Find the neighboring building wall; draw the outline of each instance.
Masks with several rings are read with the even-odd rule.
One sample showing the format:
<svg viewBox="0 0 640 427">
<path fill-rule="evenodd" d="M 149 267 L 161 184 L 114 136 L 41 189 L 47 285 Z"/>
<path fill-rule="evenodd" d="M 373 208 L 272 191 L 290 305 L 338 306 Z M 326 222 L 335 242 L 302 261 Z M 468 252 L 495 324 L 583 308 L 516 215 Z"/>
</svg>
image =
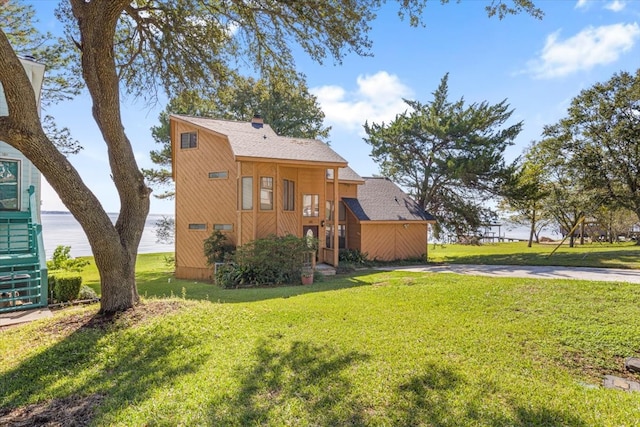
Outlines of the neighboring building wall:
<svg viewBox="0 0 640 427">
<path fill-rule="evenodd" d="M 364 220 L 361 224 L 361 243 L 360 250 L 364 253 L 366 252 L 370 260 L 377 259 L 383 261 L 390 261 L 403 259 L 423 257 L 426 253 L 427 231 L 427 223 L 411 222 L 394 224 L 386 223 L 369 223 Z M 407 223 L 407 227 L 403 226 Z"/>
<path fill-rule="evenodd" d="M 24 211 L 28 210 L 29 206 L 28 188 L 33 185 L 36 190 L 36 200 L 41 200 L 40 195 L 40 183 L 41 177 L 40 173 L 26 157 L 16 149 L 5 143 L 0 140 L 0 160 L 19 161 L 20 169 L 19 173 L 20 179 L 18 193 L 19 191 L 19 210 Z M 36 211 L 38 222 L 40 222 L 40 205 L 33 207 Z"/>
<path fill-rule="evenodd" d="M 19 191 L 19 198 L 20 210 L 24 211 L 28 210 L 29 206 L 28 188 L 33 185 L 36 191 L 36 200 L 41 201 L 40 189 L 41 177 L 40 173 L 33 165 L 20 151 L 1 141 L 0 142 L 0 159 L 15 160 L 20 160 L 21 175 Z M 29 60 L 22 60 L 22 63 L 38 97 L 37 102 L 39 102 L 39 97 L 44 71 L 44 65 L 33 62 Z M 9 112 L 2 86 L 0 83 L 0 116 L 8 116 Z M 32 207 L 36 212 L 38 222 L 40 222 L 40 205 Z"/>
</svg>

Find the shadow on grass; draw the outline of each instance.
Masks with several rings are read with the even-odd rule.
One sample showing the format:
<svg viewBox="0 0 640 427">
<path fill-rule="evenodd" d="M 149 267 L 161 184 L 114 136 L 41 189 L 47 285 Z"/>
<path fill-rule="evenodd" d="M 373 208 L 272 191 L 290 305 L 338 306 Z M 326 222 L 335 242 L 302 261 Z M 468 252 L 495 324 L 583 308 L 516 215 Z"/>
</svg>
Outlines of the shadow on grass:
<svg viewBox="0 0 640 427">
<path fill-rule="evenodd" d="M 311 425 L 363 425 L 365 421 L 365 408 L 353 392 L 349 372 L 351 366 L 368 359 L 368 355 L 356 352 L 341 353 L 329 346 L 321 346 L 299 341 L 288 344 L 282 344 L 276 340 L 263 340 L 257 346 L 250 358 L 254 359 L 251 368 L 238 372 L 240 387 L 236 395 L 224 396 L 210 404 L 209 413 L 209 425 L 295 425 L 301 422 Z"/>
<path fill-rule="evenodd" d="M 427 373 L 415 377 L 400 386 L 397 391 L 405 407 L 399 408 L 400 413 L 394 425 L 410 426 L 427 425 L 440 427 L 466 425 L 501 426 L 554 426 L 567 425 L 580 427 L 588 424 L 574 413 L 563 413 L 545 408 L 533 408 L 529 405 L 521 406 L 510 404 L 505 401 L 498 414 L 487 410 L 483 401 L 485 395 L 470 396 L 465 394 L 463 389 L 464 379 L 456 372 L 450 368 L 443 367 L 433 364 L 426 366 Z M 485 393 L 489 393 L 497 387 L 488 384 L 483 388 Z M 463 401 L 459 404 L 454 404 L 455 401 Z"/>
<path fill-rule="evenodd" d="M 26 359 L 14 368 L 0 375 L 0 408 L 14 408 L 30 403 L 49 402 L 49 407 L 60 404 L 49 399 L 74 396 L 80 399 L 89 396 L 101 396 L 98 411 L 114 413 L 137 401 L 142 401 L 150 397 L 158 387 L 169 387 L 179 378 L 196 370 L 205 356 L 194 349 L 199 343 L 181 331 L 179 325 L 168 326 L 168 321 L 144 323 L 132 326 L 130 320 L 122 321 L 118 319 L 107 321 L 99 315 L 74 318 L 75 324 L 71 322 L 63 327 L 64 331 L 57 330 L 48 332 L 55 334 L 62 332 L 70 334 L 54 345 Z M 61 328 L 57 322 L 55 328 Z M 43 410 L 47 410 L 46 403 Z"/>
<path fill-rule="evenodd" d="M 301 425 L 352 426 L 375 425 L 414 426 L 423 425 L 444 427 L 466 425 L 501 426 L 545 426 L 568 425 L 581 427 L 587 425 L 578 414 L 561 412 L 545 408 L 537 408 L 528 404 L 518 405 L 485 393 L 499 393 L 495 385 L 486 385 L 479 389 L 466 387 L 463 376 L 454 369 L 433 364 L 424 367 L 423 373 L 402 384 L 377 403 L 368 402 L 360 386 L 354 384 L 350 372 L 360 363 L 368 363 L 369 355 L 356 352 L 343 353 L 330 346 L 318 346 L 307 342 L 281 343 L 276 339 L 261 341 L 249 358 L 253 361 L 248 369 L 238 371 L 239 386 L 236 391 L 222 395 L 209 404 L 207 425 Z M 495 401 L 504 400 L 503 406 L 495 407 Z"/>
<path fill-rule="evenodd" d="M 325 277 L 311 285 L 288 285 L 268 287 L 225 289 L 211 283 L 174 279 L 171 273 L 160 274 L 156 273 L 142 273 L 137 276 L 139 294 L 146 298 L 159 298 L 176 296 L 194 300 L 205 300 L 224 303 L 241 303 L 259 301 L 280 298 L 287 298 L 312 293 L 333 291 L 369 285 L 370 283 L 359 277 L 368 274 L 380 272 L 372 270 L 334 277 Z"/>
</svg>

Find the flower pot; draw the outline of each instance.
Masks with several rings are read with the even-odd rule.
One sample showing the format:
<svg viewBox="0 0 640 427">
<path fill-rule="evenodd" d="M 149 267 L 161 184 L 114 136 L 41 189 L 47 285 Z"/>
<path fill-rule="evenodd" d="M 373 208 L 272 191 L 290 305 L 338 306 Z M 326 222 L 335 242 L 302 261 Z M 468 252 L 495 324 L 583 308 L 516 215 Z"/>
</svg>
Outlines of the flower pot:
<svg viewBox="0 0 640 427">
<path fill-rule="evenodd" d="M 301 280 L 303 285 L 309 285 L 313 284 L 313 273 L 309 274 L 302 274 L 301 276 Z"/>
</svg>

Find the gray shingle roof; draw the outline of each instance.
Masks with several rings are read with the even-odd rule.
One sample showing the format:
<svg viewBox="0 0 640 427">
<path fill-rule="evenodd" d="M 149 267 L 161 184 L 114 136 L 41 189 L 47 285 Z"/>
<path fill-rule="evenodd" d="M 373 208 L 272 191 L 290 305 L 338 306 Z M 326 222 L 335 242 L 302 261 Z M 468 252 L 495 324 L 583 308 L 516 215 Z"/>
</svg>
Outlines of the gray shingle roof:
<svg viewBox="0 0 640 427">
<path fill-rule="evenodd" d="M 364 184 L 358 187 L 358 193 L 357 198 L 343 198 L 343 200 L 351 212 L 361 221 L 391 221 L 395 220 L 404 221 L 435 221 L 434 217 L 426 212 L 394 183 L 387 178 L 376 178 L 364 178 Z"/>
<path fill-rule="evenodd" d="M 348 166 L 347 167 L 341 168 L 339 169 L 338 174 L 338 179 L 341 181 L 347 181 L 364 182 L 364 179 L 352 169 Z"/>
<path fill-rule="evenodd" d="M 346 166 L 347 161 L 330 148 L 326 143 L 318 140 L 284 137 L 277 135 L 269 125 L 265 124 L 261 127 L 256 127 L 249 122 L 243 122 L 213 119 L 180 115 L 170 115 L 177 119 L 217 133 L 227 137 L 235 157 L 258 158 L 324 163 L 331 163 L 337 166 Z"/>
</svg>

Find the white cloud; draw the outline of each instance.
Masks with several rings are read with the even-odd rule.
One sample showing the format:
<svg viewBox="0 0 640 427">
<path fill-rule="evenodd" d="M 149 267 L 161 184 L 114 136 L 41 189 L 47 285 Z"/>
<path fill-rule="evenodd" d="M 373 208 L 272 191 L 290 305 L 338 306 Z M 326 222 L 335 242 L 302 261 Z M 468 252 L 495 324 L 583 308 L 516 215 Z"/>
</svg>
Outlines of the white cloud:
<svg viewBox="0 0 640 427">
<path fill-rule="evenodd" d="M 362 130 L 362 126 L 366 121 L 379 123 L 383 121 L 387 122 L 393 119 L 395 115 L 406 110 L 407 106 L 401 98 L 409 98 L 413 95 L 413 91 L 401 82 L 398 76 L 390 74 L 384 71 L 380 71 L 372 75 L 361 75 L 356 78 L 357 88 L 354 92 L 347 92 L 343 87 L 332 85 L 312 88 L 311 92 L 316 96 L 326 118 L 327 123 L 333 126 L 346 128 L 351 131 Z"/>
<path fill-rule="evenodd" d="M 622 11 L 625 7 L 626 5 L 625 1 L 621 0 L 615 0 L 609 3 L 608 3 L 604 6 L 605 8 L 614 12 L 618 12 Z"/>
<path fill-rule="evenodd" d="M 575 6 L 576 9 L 583 8 L 587 8 L 588 6 L 588 1 L 586 0 L 578 0 Z"/>
<path fill-rule="evenodd" d="M 548 36 L 544 47 L 538 59 L 531 61 L 528 65 L 528 72 L 537 78 L 552 78 L 565 76 L 583 70 L 588 70 L 598 65 L 608 64 L 616 61 L 624 53 L 632 49 L 635 43 L 640 37 L 640 26 L 636 23 L 631 24 L 616 24 L 598 27 L 588 27 L 572 37 L 561 41 L 559 31 Z"/>
</svg>

